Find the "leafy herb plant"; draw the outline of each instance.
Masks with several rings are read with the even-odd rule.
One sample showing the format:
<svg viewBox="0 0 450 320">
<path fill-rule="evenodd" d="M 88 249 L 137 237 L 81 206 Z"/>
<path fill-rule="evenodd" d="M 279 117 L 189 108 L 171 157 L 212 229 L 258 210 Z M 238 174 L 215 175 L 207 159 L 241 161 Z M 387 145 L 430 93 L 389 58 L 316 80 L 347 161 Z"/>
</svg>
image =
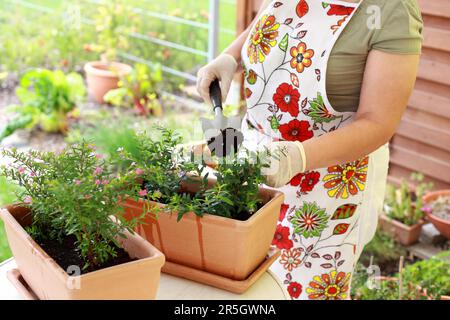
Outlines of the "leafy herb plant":
<svg viewBox="0 0 450 320">
<path fill-rule="evenodd" d="M 36 151 L 20 152 L 14 149 L 8 150 L 3 150 L 2 155 L 13 160 L 11 165 L 2 167 L 0 174 L 22 186 L 23 190 L 19 192 L 18 199 L 31 209 L 33 220 L 32 224 L 27 230 L 37 242 L 50 240 L 61 243 L 69 237 L 75 238 L 76 250 L 84 264 L 83 269 L 94 268 L 100 266 L 116 256 L 117 251 L 120 247 L 117 237 L 124 237 L 124 230 L 132 232 L 137 219 L 127 222 L 122 215 L 122 209 L 119 202 L 122 197 L 135 195 L 136 191 L 131 186 L 136 177 L 132 174 L 117 176 L 112 175 L 109 167 L 101 157 L 96 154 L 93 147 L 86 142 L 68 147 L 60 153 L 49 153 Z M 112 219 L 113 214 L 117 219 Z"/>
<path fill-rule="evenodd" d="M 415 173 L 411 175 L 411 180 L 418 183 L 414 191 L 409 186 L 407 182 L 403 180 L 399 188 L 392 185 L 387 185 L 386 200 L 385 202 L 386 206 L 386 214 L 391 218 L 410 226 L 418 223 L 424 216 L 423 209 L 423 204 L 422 197 L 433 186 L 429 183 L 423 183 L 423 174 Z"/>
<path fill-rule="evenodd" d="M 181 137 L 177 135 L 171 130 L 159 127 L 160 139 L 150 138 L 146 135 L 139 136 L 140 146 L 140 157 L 134 157 L 131 153 L 123 152 L 123 157 L 132 163 L 131 169 L 141 176 L 143 182 L 140 194 L 148 199 L 166 204 L 166 210 L 177 213 L 180 221 L 185 213 L 192 212 L 199 216 L 207 214 L 222 216 L 234 219 L 244 219 L 256 212 L 261 202 L 258 193 L 260 184 L 264 182 L 262 171 L 265 164 L 258 155 L 247 150 L 243 150 L 240 154 L 231 156 L 220 162 L 213 174 L 216 178 L 216 182 L 210 186 L 208 177 L 207 166 L 203 161 L 197 161 L 193 154 L 183 154 L 178 146 L 181 141 Z M 188 184 L 193 185 L 195 190 L 191 192 L 182 187 Z"/>
<path fill-rule="evenodd" d="M 105 101 L 113 105 L 120 107 L 134 108 L 141 115 L 145 115 L 152 114 L 157 116 L 161 114 L 162 110 L 158 97 L 158 86 L 162 81 L 162 71 L 159 65 L 151 68 L 143 64 L 136 64 L 130 74 L 123 76 L 119 82 L 119 88 L 110 91 L 104 96 Z"/>
<path fill-rule="evenodd" d="M 22 104 L 9 106 L 9 109 L 17 114 L 13 118 L 0 133 L 0 141 L 6 137 L 12 134 L 15 130 L 23 128 L 31 128 L 38 125 L 46 132 L 65 132 L 67 129 L 67 122 L 68 114 L 75 111 L 76 106 L 85 96 L 86 92 L 82 77 L 76 73 L 65 74 L 61 71 L 52 71 L 44 69 L 35 69 L 24 74 L 20 81 L 20 85 L 16 90 L 16 94 Z"/>
</svg>

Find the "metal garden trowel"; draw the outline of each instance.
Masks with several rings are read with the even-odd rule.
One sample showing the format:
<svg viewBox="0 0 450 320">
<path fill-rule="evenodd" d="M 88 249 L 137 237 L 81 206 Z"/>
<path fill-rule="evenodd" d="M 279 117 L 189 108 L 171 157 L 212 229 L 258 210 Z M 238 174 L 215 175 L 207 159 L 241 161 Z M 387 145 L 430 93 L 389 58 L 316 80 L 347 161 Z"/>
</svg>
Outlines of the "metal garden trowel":
<svg viewBox="0 0 450 320">
<path fill-rule="evenodd" d="M 211 154 L 222 158 L 228 155 L 237 153 L 238 149 L 243 141 L 243 135 L 240 130 L 241 120 L 239 116 L 227 118 L 223 114 L 222 99 L 221 88 L 220 90 L 219 80 L 215 79 L 210 86 L 210 96 L 212 103 L 215 116 L 214 120 L 205 119 L 201 119 L 202 123 L 202 127 L 207 143 L 207 145 L 211 152 Z"/>
</svg>

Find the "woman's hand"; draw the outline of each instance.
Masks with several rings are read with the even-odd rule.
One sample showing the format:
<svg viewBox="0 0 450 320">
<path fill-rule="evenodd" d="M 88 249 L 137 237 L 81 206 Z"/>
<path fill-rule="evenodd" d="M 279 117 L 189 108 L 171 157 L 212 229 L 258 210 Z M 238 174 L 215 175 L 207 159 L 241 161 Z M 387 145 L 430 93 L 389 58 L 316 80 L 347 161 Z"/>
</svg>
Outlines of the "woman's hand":
<svg viewBox="0 0 450 320">
<path fill-rule="evenodd" d="M 217 79 L 220 81 L 220 86 L 222 94 L 222 101 L 225 101 L 229 91 L 234 75 L 238 68 L 238 64 L 233 56 L 229 54 L 225 53 L 220 55 L 215 59 L 205 66 L 201 68 L 198 72 L 197 77 L 197 90 L 200 95 L 204 100 L 205 102 L 209 103 L 210 101 L 209 89 L 212 82 Z"/>
<path fill-rule="evenodd" d="M 271 187 L 278 188 L 287 184 L 296 175 L 305 171 L 306 163 L 305 153 L 302 144 L 298 141 L 279 141 L 277 142 L 273 142 L 266 146 L 269 160 L 268 163 L 270 167 L 263 168 L 262 172 L 266 179 L 266 184 Z"/>
</svg>

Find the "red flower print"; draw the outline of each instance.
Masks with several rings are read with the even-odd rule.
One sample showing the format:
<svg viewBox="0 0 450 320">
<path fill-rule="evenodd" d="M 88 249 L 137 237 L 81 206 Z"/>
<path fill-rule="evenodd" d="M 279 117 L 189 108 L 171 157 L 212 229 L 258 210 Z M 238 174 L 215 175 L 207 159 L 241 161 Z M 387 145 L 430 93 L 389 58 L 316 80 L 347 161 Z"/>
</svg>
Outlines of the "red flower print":
<svg viewBox="0 0 450 320">
<path fill-rule="evenodd" d="M 290 64 L 291 68 L 296 69 L 298 73 L 303 73 L 304 69 L 310 67 L 312 63 L 312 58 L 314 55 L 314 50 L 310 49 L 307 49 L 307 45 L 303 42 L 301 42 L 296 46 L 292 47 L 290 50 L 290 54 L 292 58 L 290 62 Z"/>
<path fill-rule="evenodd" d="M 303 121 L 305 120 L 300 121 L 295 119 L 286 124 L 279 125 L 279 130 L 282 136 L 285 140 L 292 141 L 298 141 L 302 142 L 307 140 L 313 137 L 313 133 L 310 129 L 310 125 L 308 121 Z"/>
<path fill-rule="evenodd" d="M 297 282 L 291 282 L 288 287 L 287 289 L 291 298 L 296 299 L 298 299 L 300 295 L 302 292 L 302 285 Z"/>
<path fill-rule="evenodd" d="M 283 227 L 282 225 L 278 225 L 276 229 L 275 235 L 271 245 L 275 245 L 278 249 L 286 249 L 288 250 L 293 247 L 293 243 L 289 238 L 290 234 L 289 229 L 288 227 Z"/>
<path fill-rule="evenodd" d="M 298 174 L 291 179 L 290 184 L 292 186 L 299 186 L 303 178 L 303 174 L 301 173 Z"/>
<path fill-rule="evenodd" d="M 274 103 L 279 107 L 281 111 L 285 112 L 289 112 L 293 117 L 297 117 L 299 113 L 299 104 L 300 94 L 297 89 L 293 88 L 290 84 L 286 83 L 282 83 L 277 89 L 275 95 L 274 93 L 273 99 Z"/>
<path fill-rule="evenodd" d="M 353 12 L 354 8 L 352 7 L 347 7 L 342 5 L 330 4 L 330 8 L 328 12 L 327 13 L 329 16 L 334 15 L 344 16 L 345 15 L 349 15 Z"/>
<path fill-rule="evenodd" d="M 288 208 L 289 210 L 289 205 L 287 204 L 282 204 L 281 207 L 279 218 L 280 223 L 282 221 L 283 221 L 286 215 Z"/>
<path fill-rule="evenodd" d="M 313 190 L 313 189 L 320 179 L 320 173 L 315 171 L 311 172 L 310 172 L 304 175 L 304 178 L 301 183 L 300 187 L 300 191 L 303 193 L 307 193 Z"/>
</svg>

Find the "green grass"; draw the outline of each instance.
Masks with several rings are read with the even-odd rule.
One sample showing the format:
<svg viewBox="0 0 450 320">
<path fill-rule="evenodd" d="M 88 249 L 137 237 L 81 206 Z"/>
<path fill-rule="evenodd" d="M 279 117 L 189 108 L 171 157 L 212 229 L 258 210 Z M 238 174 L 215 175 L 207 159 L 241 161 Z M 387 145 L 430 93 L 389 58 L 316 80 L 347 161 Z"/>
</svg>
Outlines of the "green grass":
<svg viewBox="0 0 450 320">
<path fill-rule="evenodd" d="M 7 182 L 4 177 L 0 177 L 0 207 L 1 207 L 7 204 L 13 203 L 16 199 L 14 191 L 16 187 Z M 5 231 L 3 226 L 3 222 L 0 220 L 0 262 L 8 259 L 12 255 L 7 242 Z"/>
</svg>

